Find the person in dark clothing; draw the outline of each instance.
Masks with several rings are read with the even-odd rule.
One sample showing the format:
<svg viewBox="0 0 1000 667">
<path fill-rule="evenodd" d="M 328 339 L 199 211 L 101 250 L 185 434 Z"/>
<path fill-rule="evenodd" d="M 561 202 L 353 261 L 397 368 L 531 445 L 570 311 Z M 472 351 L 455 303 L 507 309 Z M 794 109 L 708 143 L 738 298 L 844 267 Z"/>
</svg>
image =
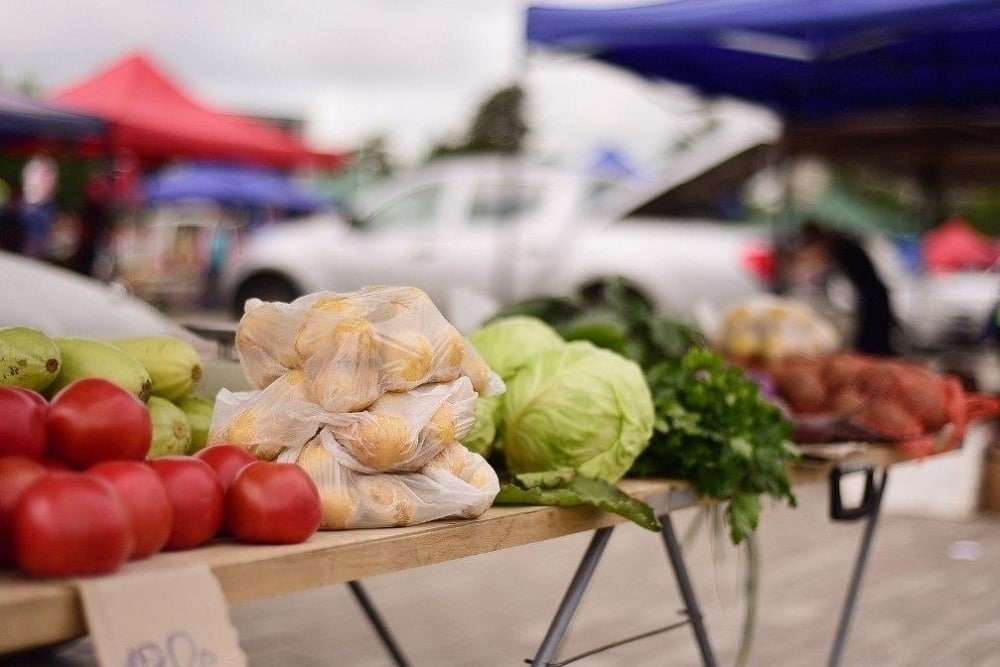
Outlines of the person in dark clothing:
<svg viewBox="0 0 1000 667">
<path fill-rule="evenodd" d="M 852 347 L 858 352 L 877 355 L 894 355 L 898 353 L 895 341 L 898 323 L 893 310 L 889 292 L 871 258 L 861 243 L 857 239 L 809 220 L 802 228 L 798 246 L 800 252 L 811 253 L 831 271 L 837 271 L 852 284 L 856 298 L 855 327 Z"/>
<path fill-rule="evenodd" d="M 85 192 L 83 205 L 78 217 L 80 225 L 80 233 L 76 248 L 70 260 L 70 268 L 85 275 L 93 275 L 97 256 L 106 242 L 111 223 L 110 187 L 103 175 L 93 175 L 88 182 Z"/>
<path fill-rule="evenodd" d="M 20 215 L 22 231 L 24 235 L 20 252 L 26 256 L 45 261 L 55 261 L 53 245 L 57 240 L 53 234 L 61 212 L 56 197 L 59 175 L 57 162 L 47 155 L 35 155 L 22 168 L 21 184 L 23 196 Z"/>
<path fill-rule="evenodd" d="M 16 253 L 21 252 L 24 242 L 24 232 L 21 214 L 22 208 L 23 196 L 19 186 L 13 186 L 7 199 L 0 211 L 0 249 Z"/>
</svg>

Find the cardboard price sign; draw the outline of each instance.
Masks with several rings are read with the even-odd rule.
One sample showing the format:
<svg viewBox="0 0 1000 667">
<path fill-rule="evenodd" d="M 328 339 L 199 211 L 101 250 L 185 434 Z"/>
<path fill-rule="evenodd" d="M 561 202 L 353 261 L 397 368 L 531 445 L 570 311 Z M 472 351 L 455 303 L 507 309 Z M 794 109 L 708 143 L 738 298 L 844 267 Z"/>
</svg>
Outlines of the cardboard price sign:
<svg viewBox="0 0 1000 667">
<path fill-rule="evenodd" d="M 84 610 L 95 651 L 101 667 L 246 667 L 247 659 L 240 647 L 220 585 L 206 565 L 192 565 L 183 567 L 81 580 L 80 587 Z"/>
</svg>

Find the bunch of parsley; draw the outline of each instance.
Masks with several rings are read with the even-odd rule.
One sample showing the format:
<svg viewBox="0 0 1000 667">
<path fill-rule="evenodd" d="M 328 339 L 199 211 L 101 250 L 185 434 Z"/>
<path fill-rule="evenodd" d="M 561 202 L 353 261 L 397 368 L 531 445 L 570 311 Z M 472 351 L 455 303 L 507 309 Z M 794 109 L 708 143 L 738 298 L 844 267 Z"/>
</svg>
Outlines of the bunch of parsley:
<svg viewBox="0 0 1000 667">
<path fill-rule="evenodd" d="M 678 360 L 664 360 L 648 368 L 646 374 L 653 396 L 657 417 L 651 442 L 633 465 L 630 475 L 680 478 L 691 482 L 700 493 L 724 503 L 724 512 L 733 544 L 739 544 L 756 529 L 761 511 L 761 495 L 766 494 L 795 506 L 796 500 L 790 486 L 787 468 L 800 455 L 789 439 L 791 426 L 776 407 L 761 396 L 756 385 L 742 370 L 729 366 L 717 352 L 693 345 Z"/>
</svg>

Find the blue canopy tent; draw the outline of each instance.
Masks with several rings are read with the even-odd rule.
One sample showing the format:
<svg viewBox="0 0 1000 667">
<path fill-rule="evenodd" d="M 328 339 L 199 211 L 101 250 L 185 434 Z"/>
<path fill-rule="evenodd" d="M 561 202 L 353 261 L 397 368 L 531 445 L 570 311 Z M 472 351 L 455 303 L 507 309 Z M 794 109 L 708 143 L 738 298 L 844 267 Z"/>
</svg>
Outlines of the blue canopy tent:
<svg viewBox="0 0 1000 667">
<path fill-rule="evenodd" d="M 23 96 L 0 91 L 0 145 L 18 144 L 30 141 L 49 140 L 72 141 L 98 138 L 106 131 L 106 122 L 98 117 L 74 112 L 49 104 L 44 104 Z"/>
<path fill-rule="evenodd" d="M 244 207 L 277 209 L 293 214 L 306 213 L 326 208 L 328 204 L 322 196 L 298 183 L 290 177 L 274 170 L 249 166 L 211 163 L 193 163 L 169 167 L 146 179 L 144 183 L 144 197 L 148 204 L 159 204 L 195 201 L 208 201 L 220 204 Z"/>
<path fill-rule="evenodd" d="M 765 104 L 784 116 L 799 119 L 817 119 L 868 110 L 951 109 L 965 111 L 985 106 L 995 108 L 1000 98 L 1000 3 L 993 0 L 683 0 L 629 8 L 593 9 L 528 8 L 527 37 L 530 42 L 593 57 L 647 76 L 688 83 L 708 94 L 729 95 Z"/>
<path fill-rule="evenodd" d="M 823 151 L 923 174 L 928 179 L 995 178 L 1000 171 L 1000 36 L 1000 4 L 994 0 L 681 0 L 640 6 L 595 9 L 534 6 L 527 11 L 526 34 L 529 45 L 589 57 L 648 77 L 686 84 L 708 96 L 729 96 L 764 105 L 781 115 L 786 123 L 784 146 L 788 151 Z"/>
</svg>

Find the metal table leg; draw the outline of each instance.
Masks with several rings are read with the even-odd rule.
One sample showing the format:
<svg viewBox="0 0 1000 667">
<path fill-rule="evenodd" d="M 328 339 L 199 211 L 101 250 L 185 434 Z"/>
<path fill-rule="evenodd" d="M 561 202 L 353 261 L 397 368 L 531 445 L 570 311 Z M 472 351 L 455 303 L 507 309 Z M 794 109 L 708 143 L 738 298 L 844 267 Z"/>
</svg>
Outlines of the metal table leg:
<svg viewBox="0 0 1000 667">
<path fill-rule="evenodd" d="M 613 526 L 597 529 L 590 543 L 540 647 L 535 657 L 529 664 L 535 666 L 546 666 L 554 658 L 562 642 L 569 625 L 611 535 Z"/>
<path fill-rule="evenodd" d="M 702 657 L 703 664 L 707 667 L 715 667 L 716 663 L 698 602 L 689 578 L 680 545 L 668 514 L 660 517 L 662 525 L 661 534 L 670 559 L 680 592 L 684 601 L 686 611 Z"/>
<path fill-rule="evenodd" d="M 829 658 L 828 667 L 836 667 L 840 665 L 850 622 L 860 588 L 861 582 L 868 559 L 873 538 L 876 529 L 888 474 L 888 470 L 882 469 L 880 478 L 876 478 L 875 470 L 868 470 L 866 497 L 864 503 L 867 520 L 845 600 L 843 605 L 837 630 Z M 839 475 L 831 478 L 831 484 L 839 484 Z M 839 489 L 835 491 L 831 485 L 831 492 L 839 499 Z M 852 516 L 848 519 L 861 518 L 858 516 Z"/>
<path fill-rule="evenodd" d="M 598 648 L 558 663 L 552 662 L 563 640 L 569 625 L 610 537 L 613 527 L 597 529 L 553 620 L 539 650 L 534 659 L 524 661 L 534 666 L 545 667 L 556 664 L 564 664 L 625 643 L 674 629 L 686 624 L 691 624 L 705 667 L 717 667 L 698 602 L 689 578 L 681 549 L 669 515 L 659 517 L 663 527 L 661 533 L 684 604 L 685 621 L 646 632 Z"/>
<path fill-rule="evenodd" d="M 394 638 L 359 581 L 351 581 L 347 584 L 369 619 L 384 645 L 398 667 L 408 667 L 409 663 L 396 643 Z"/>
</svg>

